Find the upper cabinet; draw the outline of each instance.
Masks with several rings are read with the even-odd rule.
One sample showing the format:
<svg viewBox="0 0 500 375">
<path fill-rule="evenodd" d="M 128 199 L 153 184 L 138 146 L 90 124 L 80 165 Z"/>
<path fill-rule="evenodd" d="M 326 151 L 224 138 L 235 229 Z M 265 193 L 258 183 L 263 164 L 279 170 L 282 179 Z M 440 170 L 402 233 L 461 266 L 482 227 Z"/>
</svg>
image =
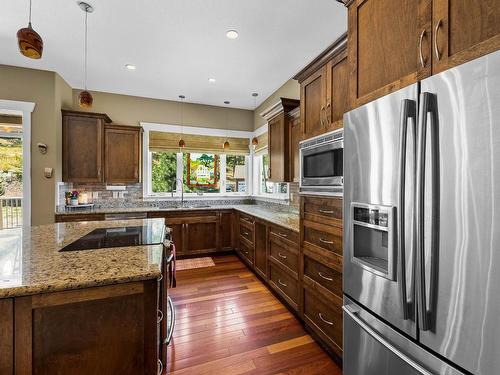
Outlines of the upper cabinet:
<svg viewBox="0 0 500 375">
<path fill-rule="evenodd" d="M 105 181 L 109 183 L 136 183 L 140 181 L 140 155 L 141 133 L 142 128 L 137 127 L 110 125 L 106 125 L 104 130 L 105 138 L 104 142 L 105 148 Z"/>
<path fill-rule="evenodd" d="M 432 22 L 433 40 L 433 73 L 437 73 L 447 69 L 500 49 L 500 0 L 433 0 L 432 9 L 433 18 Z"/>
<path fill-rule="evenodd" d="M 345 2 L 349 9 L 348 54 L 350 78 L 349 108 L 354 108 L 432 75 L 500 49 L 500 0 L 351 0 Z"/>
<path fill-rule="evenodd" d="M 104 114 L 71 111 L 63 110 L 62 146 L 63 152 L 63 181 L 77 183 L 112 183 L 123 184 L 140 182 L 140 152 L 142 127 L 112 125 L 109 117 Z"/>
<path fill-rule="evenodd" d="M 298 80 L 301 86 L 301 139 L 307 139 L 342 127 L 343 114 L 348 110 L 349 96 L 349 72 L 347 60 L 347 34 L 344 34 L 325 51 L 293 78 Z"/>
<path fill-rule="evenodd" d="M 277 103 L 260 114 L 268 121 L 268 150 L 270 167 L 269 168 L 269 180 L 273 182 L 292 182 L 294 171 L 294 167 L 293 163 L 294 157 L 293 153 L 299 151 L 293 148 L 291 144 L 292 138 L 292 128 L 293 119 L 290 115 L 290 112 L 300 106 L 300 100 L 281 98 Z"/>
<path fill-rule="evenodd" d="M 348 14 L 349 43 L 348 50 L 350 73 L 350 106 L 354 108 L 414 82 L 431 74 L 430 52 L 430 41 L 431 33 L 430 26 L 432 6 L 431 0 L 355 0 L 350 4 Z"/>
<path fill-rule="evenodd" d="M 87 113 L 62 110 L 63 119 L 62 130 L 63 181 L 67 182 L 86 183 L 98 183 L 104 181 L 103 172 L 103 156 L 104 124 L 112 121 L 106 114 Z"/>
</svg>

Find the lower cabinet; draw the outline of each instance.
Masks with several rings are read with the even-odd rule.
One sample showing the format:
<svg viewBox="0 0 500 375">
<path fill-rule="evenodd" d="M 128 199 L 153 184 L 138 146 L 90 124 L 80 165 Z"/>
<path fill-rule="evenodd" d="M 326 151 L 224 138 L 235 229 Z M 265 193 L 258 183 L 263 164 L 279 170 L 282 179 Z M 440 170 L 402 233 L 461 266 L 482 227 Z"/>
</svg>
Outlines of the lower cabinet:
<svg viewBox="0 0 500 375">
<path fill-rule="evenodd" d="M 13 348 L 14 336 L 14 315 L 13 299 L 9 298 L 4 299 L 0 299 L 0 374 L 14 374 L 14 352 Z"/>
<path fill-rule="evenodd" d="M 268 264 L 267 243 L 267 224 L 256 222 L 255 225 L 255 260 L 254 264 L 255 268 L 255 272 L 259 274 L 261 277 L 266 278 L 268 277 L 267 264 Z"/>
</svg>

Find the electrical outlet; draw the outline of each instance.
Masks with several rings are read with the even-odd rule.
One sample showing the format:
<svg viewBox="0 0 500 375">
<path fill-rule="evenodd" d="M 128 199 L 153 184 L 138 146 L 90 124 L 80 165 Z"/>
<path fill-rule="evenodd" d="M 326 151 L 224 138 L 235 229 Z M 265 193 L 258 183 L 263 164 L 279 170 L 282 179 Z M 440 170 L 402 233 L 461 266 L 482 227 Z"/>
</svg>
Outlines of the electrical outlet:
<svg viewBox="0 0 500 375">
<path fill-rule="evenodd" d="M 98 194 L 97 190 L 96 192 L 92 192 L 92 198 L 94 199 L 98 199 L 99 192 Z"/>
</svg>

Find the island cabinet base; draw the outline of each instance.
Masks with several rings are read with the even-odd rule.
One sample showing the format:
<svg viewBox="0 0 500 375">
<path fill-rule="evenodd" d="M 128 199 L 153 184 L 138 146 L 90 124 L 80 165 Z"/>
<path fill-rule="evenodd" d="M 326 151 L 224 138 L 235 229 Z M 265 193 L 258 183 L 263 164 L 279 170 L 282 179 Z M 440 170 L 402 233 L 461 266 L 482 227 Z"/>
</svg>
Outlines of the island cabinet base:
<svg viewBox="0 0 500 375">
<path fill-rule="evenodd" d="M 157 317 L 157 280 L 142 281 L 106 286 L 18 297 L 14 299 L 14 359 L 16 375 L 33 374 L 156 374 L 158 354 Z"/>
</svg>

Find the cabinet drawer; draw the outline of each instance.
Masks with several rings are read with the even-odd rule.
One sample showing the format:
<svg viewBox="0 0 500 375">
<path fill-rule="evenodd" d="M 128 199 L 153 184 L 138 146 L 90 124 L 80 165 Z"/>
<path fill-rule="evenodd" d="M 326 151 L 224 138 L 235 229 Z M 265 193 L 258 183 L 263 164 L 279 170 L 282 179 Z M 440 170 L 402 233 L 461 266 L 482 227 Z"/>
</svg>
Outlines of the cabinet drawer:
<svg viewBox="0 0 500 375">
<path fill-rule="evenodd" d="M 72 222 L 93 221 L 103 221 L 104 219 L 104 214 L 69 214 L 65 215 L 63 214 L 59 214 L 55 216 L 55 221 L 58 222 Z"/>
<path fill-rule="evenodd" d="M 319 330 L 338 347 L 342 349 L 342 326 L 343 322 L 342 317 L 342 311 L 341 300 L 324 302 L 322 301 L 312 293 L 306 289 L 304 293 L 304 315 L 308 323 L 313 325 L 313 327 Z"/>
<path fill-rule="evenodd" d="M 342 256 L 342 229 L 337 227 L 329 227 L 321 225 L 316 225 L 310 226 L 305 224 L 303 228 L 304 232 L 304 243 L 313 245 L 336 254 Z"/>
<path fill-rule="evenodd" d="M 325 219 L 330 220 L 337 221 L 341 224 L 343 217 L 343 202 L 342 198 L 324 198 L 304 196 L 303 199 L 303 213 L 305 219 L 317 222 L 324 223 Z"/>
<path fill-rule="evenodd" d="M 254 242 L 254 232 L 253 227 L 251 228 L 243 223 L 240 222 L 240 236 L 244 238 L 253 244 Z"/>
<path fill-rule="evenodd" d="M 274 241 L 269 241 L 270 249 L 270 256 L 275 260 L 281 263 L 287 267 L 292 271 L 296 273 L 298 272 L 298 257 L 297 253 L 290 250 Z"/>
<path fill-rule="evenodd" d="M 287 297 L 296 305 L 298 300 L 298 282 L 285 272 L 279 268 L 271 264 L 270 271 L 270 279 L 275 288 L 276 289 Z"/>
<path fill-rule="evenodd" d="M 326 266 L 307 256 L 304 256 L 304 276 L 306 276 L 313 280 L 340 298 L 342 298 L 342 273 L 339 272 L 331 268 Z"/>
<path fill-rule="evenodd" d="M 249 262 L 253 265 L 254 259 L 254 250 L 253 246 L 250 246 L 244 239 L 240 239 L 240 243 L 239 250 L 240 254 Z"/>
<path fill-rule="evenodd" d="M 291 241 L 291 243 L 296 244 L 298 243 L 299 239 L 299 234 L 289 229 L 284 228 L 280 227 L 270 226 L 270 235 L 274 235 L 286 240 Z"/>
</svg>

